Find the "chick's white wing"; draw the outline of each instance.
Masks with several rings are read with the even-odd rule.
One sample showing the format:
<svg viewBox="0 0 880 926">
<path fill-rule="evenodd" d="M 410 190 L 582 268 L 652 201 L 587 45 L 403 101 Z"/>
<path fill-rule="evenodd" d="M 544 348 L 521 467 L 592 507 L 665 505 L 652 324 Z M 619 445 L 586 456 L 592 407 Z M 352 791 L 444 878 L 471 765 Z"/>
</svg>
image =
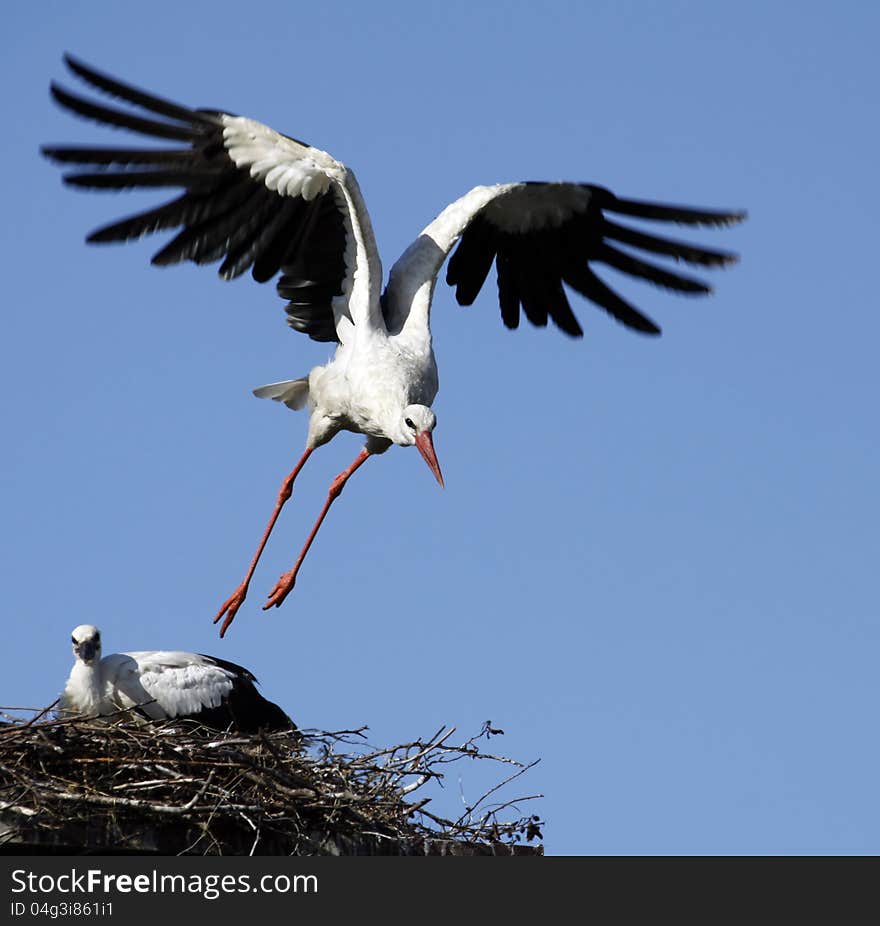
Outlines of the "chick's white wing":
<svg viewBox="0 0 880 926">
<path fill-rule="evenodd" d="M 219 706 L 232 689 L 234 682 L 232 674 L 204 657 L 191 653 L 172 651 L 145 651 L 119 654 L 111 672 L 105 672 L 106 683 L 115 703 L 122 707 L 138 706 L 152 719 L 172 718 L 196 714 L 203 709 Z"/>
</svg>

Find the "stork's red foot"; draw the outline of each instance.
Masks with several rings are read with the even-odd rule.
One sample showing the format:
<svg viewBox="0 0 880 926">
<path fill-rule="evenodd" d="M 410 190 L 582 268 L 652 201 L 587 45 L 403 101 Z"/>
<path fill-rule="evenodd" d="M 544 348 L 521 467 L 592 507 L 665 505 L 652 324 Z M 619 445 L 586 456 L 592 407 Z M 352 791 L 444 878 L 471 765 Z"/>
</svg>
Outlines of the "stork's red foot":
<svg viewBox="0 0 880 926">
<path fill-rule="evenodd" d="M 219 611 L 213 620 L 214 625 L 223 619 L 220 631 L 220 638 L 224 636 L 226 631 L 231 624 L 244 601 L 247 593 L 248 587 L 248 583 L 242 583 L 228 599 L 224 603 Z"/>
<path fill-rule="evenodd" d="M 270 593 L 267 601 L 263 606 L 263 610 L 266 610 L 273 606 L 279 607 L 294 587 L 296 579 L 297 567 L 292 570 L 282 575 Z"/>
</svg>

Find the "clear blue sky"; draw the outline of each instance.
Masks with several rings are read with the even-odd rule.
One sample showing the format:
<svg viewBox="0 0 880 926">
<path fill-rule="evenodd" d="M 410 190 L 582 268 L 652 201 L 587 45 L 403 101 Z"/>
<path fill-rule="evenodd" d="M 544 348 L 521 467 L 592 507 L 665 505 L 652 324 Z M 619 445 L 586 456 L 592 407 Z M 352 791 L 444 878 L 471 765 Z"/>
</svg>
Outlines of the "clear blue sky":
<svg viewBox="0 0 880 926">
<path fill-rule="evenodd" d="M 187 648 L 245 663 L 302 727 L 370 726 L 372 741 L 387 746 L 454 724 L 465 738 L 489 718 L 507 732 L 492 748 L 537 765 L 513 792 L 541 792 L 547 853 L 878 853 L 878 418 L 878 11 L 872 4 L 692 3 L 271 3 L 149 4 L 16 4 L 4 14 L 0 79 L 4 119 L 0 503 L 5 657 L 0 703 L 41 706 L 54 699 L 70 667 L 69 629 L 85 620 L 102 626 L 108 649 Z M 291 565 L 331 478 L 357 454 L 360 439 L 344 434 L 310 460 L 229 635 L 220 641 L 210 619 L 243 574 L 280 483 L 303 448 L 307 418 L 251 396 L 252 386 L 305 374 L 329 350 L 287 330 L 272 286 L 220 283 L 211 268 L 150 268 L 159 239 L 122 247 L 86 247 L 85 233 L 158 197 L 72 192 L 38 153 L 39 144 L 124 138 L 58 111 L 47 95 L 65 52 L 183 103 L 244 113 L 327 150 L 354 168 L 370 209 L 386 268 L 440 208 L 475 184 L 530 178 L 599 182 L 626 196 L 750 210 L 749 222 L 733 231 L 698 231 L 696 241 L 741 252 L 741 265 L 712 275 L 716 295 L 692 301 L 631 281 L 620 288 L 665 329 L 661 340 L 640 338 L 578 301 L 586 338 L 573 342 L 552 329 L 503 330 L 491 284 L 472 309 L 459 309 L 445 285 L 438 286 L 433 323 L 441 374 L 436 445 L 448 487 L 441 492 L 415 451 L 395 448 L 357 473 L 330 517 L 286 605 L 266 615 L 259 607 L 278 575 Z M 480 794 L 486 779 L 474 765 L 455 767 L 437 806 L 450 811 Z"/>
</svg>

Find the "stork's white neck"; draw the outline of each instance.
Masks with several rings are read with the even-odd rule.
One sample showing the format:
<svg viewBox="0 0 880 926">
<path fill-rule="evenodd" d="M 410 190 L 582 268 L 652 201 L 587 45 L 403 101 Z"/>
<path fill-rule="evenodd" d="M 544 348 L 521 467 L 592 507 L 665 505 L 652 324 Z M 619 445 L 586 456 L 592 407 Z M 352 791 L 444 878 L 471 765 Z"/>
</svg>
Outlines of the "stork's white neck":
<svg viewBox="0 0 880 926">
<path fill-rule="evenodd" d="M 103 697 L 100 661 L 96 660 L 90 666 L 78 659 L 71 671 L 61 699 L 61 709 L 74 711 L 81 714 L 96 716 L 100 714 Z"/>
</svg>

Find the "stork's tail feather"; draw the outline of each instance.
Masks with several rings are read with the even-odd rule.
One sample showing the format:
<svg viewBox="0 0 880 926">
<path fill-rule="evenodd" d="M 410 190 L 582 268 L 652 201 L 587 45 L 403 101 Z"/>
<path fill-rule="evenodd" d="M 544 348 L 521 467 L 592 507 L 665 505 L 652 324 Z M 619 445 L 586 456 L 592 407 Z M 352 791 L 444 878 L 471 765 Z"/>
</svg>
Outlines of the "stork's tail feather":
<svg viewBox="0 0 880 926">
<path fill-rule="evenodd" d="M 308 376 L 290 381 L 285 381 L 264 385 L 253 390 L 254 395 L 260 398 L 267 398 L 282 402 L 288 407 L 294 410 L 300 410 L 306 406 L 309 398 L 309 389 Z"/>
</svg>

